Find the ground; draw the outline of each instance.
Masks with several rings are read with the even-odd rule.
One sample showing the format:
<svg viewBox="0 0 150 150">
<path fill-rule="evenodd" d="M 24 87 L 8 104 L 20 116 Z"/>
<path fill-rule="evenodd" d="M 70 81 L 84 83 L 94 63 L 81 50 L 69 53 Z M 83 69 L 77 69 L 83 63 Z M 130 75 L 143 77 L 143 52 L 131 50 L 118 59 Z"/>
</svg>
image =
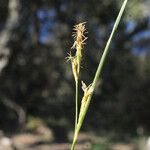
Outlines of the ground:
<svg viewBox="0 0 150 150">
<path fill-rule="evenodd" d="M 36 131 L 37 132 L 27 132 L 10 135 L 1 134 L 0 143 L 0 150 L 69 150 L 70 146 L 70 143 L 55 143 L 54 140 L 52 131 L 44 126 L 40 126 Z M 141 148 L 138 147 L 139 142 L 132 142 L 134 143 L 129 142 L 123 143 L 125 142 L 114 142 L 116 143 L 109 142 L 107 138 L 102 137 L 98 136 L 91 132 L 86 133 L 82 132 L 79 135 L 76 147 L 76 150 L 143 150 L 143 147 Z M 68 134 L 69 140 L 71 142 L 73 135 L 73 133 Z M 143 143 L 142 138 L 140 146 L 144 143 L 145 145 L 145 140 Z"/>
</svg>

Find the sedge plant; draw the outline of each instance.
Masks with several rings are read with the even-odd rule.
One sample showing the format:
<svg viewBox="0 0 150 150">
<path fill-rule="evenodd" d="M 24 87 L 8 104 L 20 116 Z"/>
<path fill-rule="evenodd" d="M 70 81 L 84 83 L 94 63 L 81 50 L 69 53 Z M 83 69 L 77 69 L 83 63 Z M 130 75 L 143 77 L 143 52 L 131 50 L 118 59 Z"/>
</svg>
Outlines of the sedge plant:
<svg viewBox="0 0 150 150">
<path fill-rule="evenodd" d="M 74 92 L 76 93 L 75 96 L 75 128 L 76 130 L 78 119 L 78 85 L 80 69 L 81 65 L 82 53 L 84 47 L 85 41 L 88 38 L 86 37 L 85 36 L 86 31 L 85 24 L 87 22 L 84 22 L 74 26 L 73 31 L 74 42 L 73 47 L 72 45 L 71 49 L 75 49 L 76 51 L 75 56 L 72 56 L 71 52 L 70 51 L 68 58 L 67 56 L 68 62 L 70 59 L 72 66 L 72 70 L 75 82 L 76 91 Z"/>
<path fill-rule="evenodd" d="M 84 47 L 85 41 L 88 38 L 86 37 L 85 36 L 86 30 L 85 26 L 85 22 L 79 24 L 74 26 L 74 30 L 73 35 L 75 41 L 72 47 L 72 49 L 76 49 L 76 52 L 74 56 L 70 55 L 72 54 L 70 53 L 67 59 L 71 61 L 73 74 L 75 80 L 76 88 L 76 94 L 75 101 L 76 107 L 75 112 L 75 130 L 73 140 L 71 147 L 71 150 L 74 150 L 78 135 L 83 123 L 84 119 L 89 107 L 90 101 L 91 103 L 92 96 L 96 87 L 96 85 L 98 81 L 100 75 L 109 50 L 110 45 L 112 41 L 114 35 L 117 29 L 124 11 L 127 4 L 128 0 L 124 0 L 124 1 L 121 8 L 111 33 L 109 38 L 107 42 L 98 66 L 93 82 L 88 87 L 82 80 L 82 89 L 84 93 L 81 102 L 80 111 L 78 115 L 78 85 L 79 79 L 80 67 L 82 56 L 82 52 Z"/>
</svg>

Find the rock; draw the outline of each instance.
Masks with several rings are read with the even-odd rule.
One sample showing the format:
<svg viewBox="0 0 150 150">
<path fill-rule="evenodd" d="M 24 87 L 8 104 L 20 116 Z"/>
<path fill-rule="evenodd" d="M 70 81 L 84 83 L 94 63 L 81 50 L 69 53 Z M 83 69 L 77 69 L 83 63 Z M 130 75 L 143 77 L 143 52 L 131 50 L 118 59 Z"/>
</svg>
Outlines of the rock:
<svg viewBox="0 0 150 150">
<path fill-rule="evenodd" d="M 0 140 L 0 150 L 13 150 L 12 145 L 12 141 L 7 137 L 2 137 Z"/>
<path fill-rule="evenodd" d="M 147 141 L 147 150 L 150 150 L 150 136 Z"/>
</svg>

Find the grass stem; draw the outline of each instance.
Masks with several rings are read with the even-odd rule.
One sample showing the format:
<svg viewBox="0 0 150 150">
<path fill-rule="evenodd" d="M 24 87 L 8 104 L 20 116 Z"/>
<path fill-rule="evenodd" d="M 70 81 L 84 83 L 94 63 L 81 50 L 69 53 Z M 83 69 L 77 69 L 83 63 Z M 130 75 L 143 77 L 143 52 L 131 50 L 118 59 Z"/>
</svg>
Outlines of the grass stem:
<svg viewBox="0 0 150 150">
<path fill-rule="evenodd" d="M 76 130 L 78 119 L 78 80 L 74 83 L 76 84 L 75 87 L 76 85 L 76 89 L 75 102 L 75 130 Z"/>
</svg>

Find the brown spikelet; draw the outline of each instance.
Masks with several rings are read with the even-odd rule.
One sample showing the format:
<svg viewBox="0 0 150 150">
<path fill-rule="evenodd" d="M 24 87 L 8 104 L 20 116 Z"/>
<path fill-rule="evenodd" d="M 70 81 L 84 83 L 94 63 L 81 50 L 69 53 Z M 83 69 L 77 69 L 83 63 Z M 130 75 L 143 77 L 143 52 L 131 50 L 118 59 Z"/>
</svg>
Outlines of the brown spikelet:
<svg viewBox="0 0 150 150">
<path fill-rule="evenodd" d="M 86 41 L 87 37 L 86 38 L 84 34 L 86 33 L 85 23 L 87 22 L 82 22 L 84 23 L 80 23 L 77 25 L 75 25 L 73 31 L 74 29 L 73 33 L 72 37 L 73 36 L 75 41 L 74 42 L 73 47 L 72 45 L 72 49 L 76 48 L 77 50 L 82 49 L 83 49 L 84 43 L 85 45 L 85 39 Z"/>
</svg>

